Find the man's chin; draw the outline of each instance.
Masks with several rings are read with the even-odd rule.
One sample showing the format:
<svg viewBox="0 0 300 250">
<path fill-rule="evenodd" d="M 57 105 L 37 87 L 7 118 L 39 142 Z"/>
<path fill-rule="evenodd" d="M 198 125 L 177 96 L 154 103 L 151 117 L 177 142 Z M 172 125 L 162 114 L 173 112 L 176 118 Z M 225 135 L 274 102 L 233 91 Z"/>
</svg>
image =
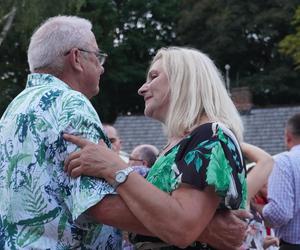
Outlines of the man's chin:
<svg viewBox="0 0 300 250">
<path fill-rule="evenodd" d="M 94 96 L 98 95 L 100 91 L 99 86 L 95 89 L 94 94 Z"/>
</svg>

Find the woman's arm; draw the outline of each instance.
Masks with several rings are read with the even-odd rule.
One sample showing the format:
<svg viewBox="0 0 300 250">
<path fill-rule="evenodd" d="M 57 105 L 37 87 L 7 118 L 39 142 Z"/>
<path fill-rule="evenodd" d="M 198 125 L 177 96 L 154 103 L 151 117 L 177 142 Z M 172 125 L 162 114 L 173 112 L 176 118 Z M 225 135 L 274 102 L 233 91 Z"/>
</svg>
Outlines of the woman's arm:
<svg viewBox="0 0 300 250">
<path fill-rule="evenodd" d="M 151 234 L 140 221 L 134 216 L 125 203 L 121 198 L 120 195 L 107 195 L 103 200 L 87 210 L 86 214 L 90 217 L 90 219 L 100 224 L 104 224 L 112 226 L 122 230 L 138 233 L 143 235 L 154 236 L 152 232 Z"/>
<path fill-rule="evenodd" d="M 241 246 L 245 237 L 248 224 L 244 220 L 252 216 L 245 210 L 237 210 L 235 211 L 218 211 L 213 218 L 202 234 L 198 237 L 198 241 L 208 244 L 217 249 L 228 250 L 237 250 Z M 131 212 L 119 195 L 109 195 L 100 202 L 88 210 L 88 213 L 93 220 L 99 223 L 110 225 L 123 230 L 145 235 L 156 236 L 149 232 L 144 226 Z M 198 223 L 202 223 L 200 220 Z"/>
<path fill-rule="evenodd" d="M 219 198 L 211 186 L 202 191 L 197 190 L 187 185 L 183 185 L 170 195 L 160 190 L 148 182 L 138 174 L 133 172 L 128 177 L 127 181 L 119 186 L 117 190 L 129 209 L 139 221 L 143 223 L 146 229 L 164 241 L 180 247 L 185 247 L 195 241 L 204 230 L 212 218 L 219 203 Z M 93 176 L 102 177 L 112 184 L 114 181 L 116 171 L 127 167 L 112 151 L 103 146 L 90 143 L 84 140 L 78 140 L 78 137 L 74 142 L 74 137 L 69 135 L 64 138 L 82 147 L 81 151 L 72 154 L 66 161 L 66 169 L 72 177 L 76 177 L 82 174 Z M 85 145 L 79 144 L 84 143 Z"/>
<path fill-rule="evenodd" d="M 130 209 L 140 221 L 142 221 L 146 228 L 164 241 L 180 247 L 185 247 L 197 240 L 199 236 L 204 230 L 211 220 L 219 203 L 219 199 L 215 193 L 213 188 L 208 188 L 204 191 L 199 191 L 186 185 L 179 188 L 170 195 L 161 191 L 136 174 L 129 175 L 128 182 L 123 184 L 118 188 L 118 192 Z"/>
<path fill-rule="evenodd" d="M 242 143 L 241 146 L 242 151 L 244 155 L 249 161 L 254 162 L 256 163 L 252 170 L 249 173 L 247 177 L 248 195 L 248 201 L 255 196 L 256 193 L 267 183 L 268 177 L 270 174 L 272 170 L 274 161 L 272 157 L 266 152 L 258 147 L 255 146 L 247 143 Z"/>
</svg>

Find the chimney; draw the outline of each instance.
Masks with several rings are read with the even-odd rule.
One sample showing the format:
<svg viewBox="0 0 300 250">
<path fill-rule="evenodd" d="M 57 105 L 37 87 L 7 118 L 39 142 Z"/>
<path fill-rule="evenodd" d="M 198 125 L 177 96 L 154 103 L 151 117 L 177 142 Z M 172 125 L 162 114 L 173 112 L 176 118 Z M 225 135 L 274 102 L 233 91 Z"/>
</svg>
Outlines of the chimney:
<svg viewBox="0 0 300 250">
<path fill-rule="evenodd" d="M 250 87 L 244 86 L 246 87 L 236 87 L 231 89 L 231 97 L 236 107 L 241 114 L 249 114 L 253 106 L 252 99 L 252 94 L 249 88 Z"/>
</svg>

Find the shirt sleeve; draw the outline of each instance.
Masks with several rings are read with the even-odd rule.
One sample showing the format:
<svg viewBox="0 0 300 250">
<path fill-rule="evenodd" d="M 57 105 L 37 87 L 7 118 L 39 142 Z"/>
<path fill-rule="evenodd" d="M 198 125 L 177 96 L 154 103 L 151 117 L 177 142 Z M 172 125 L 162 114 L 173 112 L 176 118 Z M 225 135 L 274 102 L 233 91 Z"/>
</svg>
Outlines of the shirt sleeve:
<svg viewBox="0 0 300 250">
<path fill-rule="evenodd" d="M 263 216 L 267 223 L 274 227 L 279 227 L 286 224 L 293 218 L 294 210 L 294 180 L 292 175 L 292 171 L 290 167 L 288 156 L 285 154 L 283 154 L 278 156 L 275 160 L 275 164 L 271 174 L 268 181 L 268 202 L 263 209 Z"/>
<path fill-rule="evenodd" d="M 203 191 L 208 186 L 213 186 L 216 192 L 221 198 L 221 207 L 232 209 L 236 209 L 245 207 L 247 193 L 245 175 L 244 164 L 238 149 L 239 145 L 236 145 L 231 138 L 224 133 L 222 129 L 218 127 L 216 131 L 212 131 L 212 126 L 204 128 L 191 135 L 191 136 L 182 146 L 176 160 L 177 166 L 182 175 L 181 177 L 182 183 L 187 183 Z"/>
<path fill-rule="evenodd" d="M 52 157 L 47 157 L 53 159 L 53 166 L 56 168 L 52 175 L 56 177 L 56 184 L 60 192 L 59 199 L 67 208 L 71 214 L 74 221 L 78 219 L 79 216 L 89 208 L 102 200 L 107 194 L 115 194 L 113 187 L 108 184 L 104 179 L 96 178 L 85 176 L 81 176 L 75 179 L 68 176 L 64 173 L 63 168 L 64 161 L 67 156 L 78 149 L 75 145 L 68 142 L 63 139 L 63 133 L 68 133 L 78 135 L 95 143 L 102 139 L 108 144 L 109 143 L 108 139 L 102 130 L 102 126 L 99 117 L 89 101 L 82 95 L 74 91 L 62 98 L 61 107 L 61 112 L 59 115 L 59 121 L 58 128 L 60 132 L 56 140 L 53 140 L 51 146 Z"/>
</svg>

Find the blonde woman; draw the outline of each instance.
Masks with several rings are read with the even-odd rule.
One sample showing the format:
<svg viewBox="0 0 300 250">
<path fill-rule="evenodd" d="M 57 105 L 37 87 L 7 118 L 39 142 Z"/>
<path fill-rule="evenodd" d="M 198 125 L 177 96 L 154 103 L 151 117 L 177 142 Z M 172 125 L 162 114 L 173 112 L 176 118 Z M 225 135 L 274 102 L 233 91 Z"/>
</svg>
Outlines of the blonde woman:
<svg viewBox="0 0 300 250">
<path fill-rule="evenodd" d="M 168 143 L 151 169 L 146 180 L 121 161 L 114 153 L 105 146 L 93 144 L 83 139 L 69 135 L 65 135 L 65 139 L 80 146 L 82 150 L 72 154 L 65 163 L 65 169 L 73 178 L 82 175 L 88 175 L 103 178 L 117 189 L 116 190 L 128 208 L 149 233 L 161 239 L 164 245 L 172 249 L 188 247 L 192 249 L 214 249 L 197 242 L 218 209 L 225 211 L 244 208 L 247 200 L 247 195 L 244 163 L 239 144 L 242 140 L 243 127 L 240 117 L 225 88 L 220 74 L 211 59 L 200 51 L 188 48 L 170 47 L 158 51 L 151 64 L 146 81 L 138 92 L 145 100 L 145 115 L 162 122 L 165 126 L 168 139 Z M 90 212 L 97 218 L 99 211 L 96 206 Z"/>
</svg>

